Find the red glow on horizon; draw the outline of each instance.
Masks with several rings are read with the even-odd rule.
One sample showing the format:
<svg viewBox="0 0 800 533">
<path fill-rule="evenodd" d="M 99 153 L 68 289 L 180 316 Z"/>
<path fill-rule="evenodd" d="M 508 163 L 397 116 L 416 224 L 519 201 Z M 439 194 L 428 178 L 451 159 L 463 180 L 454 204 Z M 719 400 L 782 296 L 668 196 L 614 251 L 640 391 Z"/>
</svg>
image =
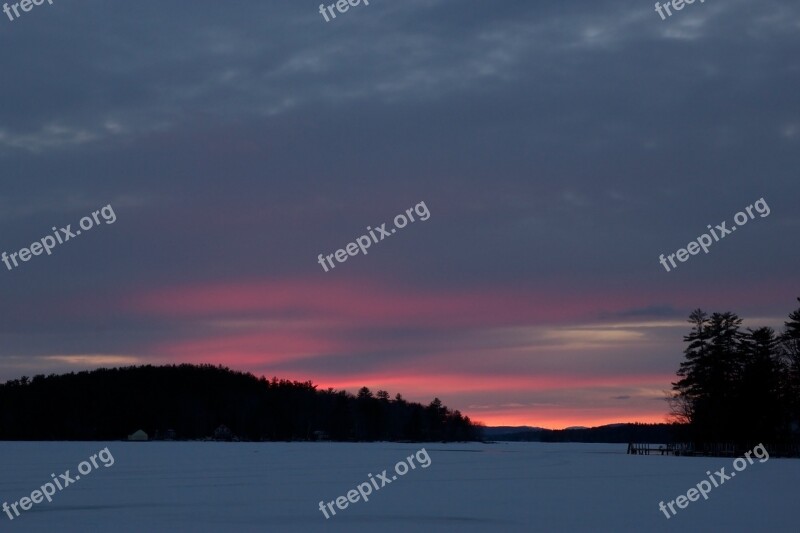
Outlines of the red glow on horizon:
<svg viewBox="0 0 800 533">
<path fill-rule="evenodd" d="M 668 385 L 674 376 L 668 375 L 581 376 L 577 375 L 522 376 L 516 375 L 475 376 L 471 375 L 422 375 L 409 373 L 404 375 L 396 374 L 389 377 L 382 374 L 361 374 L 344 378 L 327 377 L 314 382 L 321 388 L 332 387 L 339 390 L 356 390 L 363 386 L 389 388 L 395 389 L 400 386 L 405 386 L 405 391 L 399 391 L 403 394 L 423 394 L 431 390 L 440 396 L 456 393 L 501 390 L 508 391 L 523 390 L 541 390 L 575 388 L 625 386 L 648 384 Z"/>
<path fill-rule="evenodd" d="M 171 361 L 218 364 L 250 370 L 276 368 L 266 376 L 314 382 L 319 389 L 333 388 L 354 393 L 363 386 L 402 394 L 408 400 L 426 404 L 437 396 L 449 407 L 488 425 L 524 425 L 553 428 L 628 422 L 664 422 L 667 406 L 652 401 L 653 391 L 667 390 L 675 374 L 637 372 L 619 375 L 609 368 L 607 375 L 589 374 L 578 356 L 565 366 L 549 365 L 546 372 L 516 364 L 526 357 L 552 357 L 558 353 L 589 354 L 595 349 L 616 345 L 628 349 L 644 338 L 644 333 L 627 331 L 618 324 L 606 328 L 581 328 L 587 318 L 648 305 L 651 296 L 640 294 L 561 294 L 548 290 L 473 289 L 468 291 L 397 289 L 366 281 L 320 280 L 316 277 L 310 280 L 260 281 L 199 285 L 153 290 L 129 298 L 133 310 L 146 316 L 181 322 L 187 338 L 174 338 L 151 347 L 151 353 Z M 559 405 L 503 407 L 503 398 L 550 391 L 552 397 L 569 390 L 570 401 L 559 395 Z M 633 390 L 630 403 L 605 401 L 613 395 L 626 395 Z M 553 327 L 544 338 L 534 328 L 544 326 Z M 334 364 L 339 356 L 356 368 Z M 366 360 L 368 369 L 360 369 L 353 361 Z M 393 333 L 410 331 L 409 337 Z"/>
<path fill-rule="evenodd" d="M 573 426 L 593 427 L 607 424 L 635 422 L 652 423 L 664 423 L 667 419 L 667 405 L 645 400 L 647 408 L 614 406 L 584 408 L 552 406 L 522 407 L 499 409 L 479 409 L 461 405 L 455 405 L 447 398 L 456 394 L 497 392 L 498 396 L 502 394 L 523 391 L 540 391 L 566 389 L 591 391 L 599 388 L 650 385 L 653 389 L 667 388 L 674 376 L 665 375 L 585 376 L 526 376 L 504 375 L 478 377 L 469 375 L 425 376 L 408 374 L 393 376 L 389 378 L 376 375 L 363 375 L 339 379 L 323 379 L 317 382 L 319 391 L 330 388 L 354 393 L 363 386 L 369 387 L 373 393 L 381 389 L 388 390 L 393 398 L 395 392 L 400 392 L 406 400 L 427 404 L 435 397 L 439 397 L 450 409 L 459 411 L 474 421 L 490 426 L 530 426 L 558 429 Z"/>
<path fill-rule="evenodd" d="M 611 301 L 607 296 L 585 294 L 565 295 L 545 290 L 533 292 L 500 288 L 466 291 L 421 291 L 391 289 L 371 282 L 323 281 L 315 280 L 265 281 L 204 285 L 156 290 L 131 296 L 133 310 L 150 315 L 178 318 L 221 317 L 251 315 L 278 317 L 294 316 L 309 319 L 325 318 L 332 323 L 360 323 L 395 326 L 405 325 L 468 326 L 491 327 L 556 322 L 585 316 L 588 309 L 603 309 L 611 311 L 636 304 L 637 298 L 618 295 Z"/>
<path fill-rule="evenodd" d="M 593 415 L 583 411 L 578 411 L 567 413 L 543 413 L 539 411 L 528 414 L 511 414 L 499 412 L 489 413 L 461 411 L 474 422 L 480 422 L 487 426 L 522 426 L 539 427 L 547 429 L 563 429 L 577 426 L 592 427 L 620 423 L 667 423 L 667 411 L 656 411 L 632 415 L 628 412 L 621 411 L 617 414 L 610 414 L 606 413 Z"/>
</svg>

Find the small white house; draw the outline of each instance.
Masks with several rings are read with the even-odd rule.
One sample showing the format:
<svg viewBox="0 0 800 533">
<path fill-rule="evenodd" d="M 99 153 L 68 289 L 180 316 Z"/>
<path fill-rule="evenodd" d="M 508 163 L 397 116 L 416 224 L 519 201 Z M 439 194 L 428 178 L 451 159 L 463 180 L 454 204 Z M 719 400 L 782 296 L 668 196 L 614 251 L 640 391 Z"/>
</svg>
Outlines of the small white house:
<svg viewBox="0 0 800 533">
<path fill-rule="evenodd" d="M 128 440 L 131 441 L 147 441 L 148 439 L 148 435 L 142 430 L 138 430 L 132 434 L 128 436 Z"/>
</svg>

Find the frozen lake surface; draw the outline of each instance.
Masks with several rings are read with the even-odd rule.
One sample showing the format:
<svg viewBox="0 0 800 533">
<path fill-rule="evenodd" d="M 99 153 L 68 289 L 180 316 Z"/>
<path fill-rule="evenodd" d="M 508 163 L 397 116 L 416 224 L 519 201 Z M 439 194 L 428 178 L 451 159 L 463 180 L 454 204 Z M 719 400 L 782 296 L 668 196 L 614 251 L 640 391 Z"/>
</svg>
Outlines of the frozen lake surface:
<svg viewBox="0 0 800 533">
<path fill-rule="evenodd" d="M 731 472 L 732 459 L 625 455 L 625 444 L 498 443 L 494 444 L 296 443 L 76 442 L 34 443 L 1 442 L 0 499 L 11 504 L 67 470 L 74 476 L 79 463 L 107 446 L 115 459 L 112 467 L 100 467 L 54 495 L 52 503 L 38 503 L 11 522 L 3 512 L 2 531 L 136 532 L 155 531 L 363 531 L 367 532 L 490 531 L 598 531 L 619 532 L 690 531 L 799 532 L 796 512 L 800 494 L 800 460 L 775 459 L 755 463 L 711 492 L 707 502 L 701 498 L 668 520 L 658 508 L 658 502 L 673 500 L 722 467 Z M 386 469 L 391 478 L 395 464 L 424 447 L 432 461 L 428 468 L 417 467 L 391 483 L 326 520 L 319 508 L 319 500 L 332 501 Z"/>
</svg>

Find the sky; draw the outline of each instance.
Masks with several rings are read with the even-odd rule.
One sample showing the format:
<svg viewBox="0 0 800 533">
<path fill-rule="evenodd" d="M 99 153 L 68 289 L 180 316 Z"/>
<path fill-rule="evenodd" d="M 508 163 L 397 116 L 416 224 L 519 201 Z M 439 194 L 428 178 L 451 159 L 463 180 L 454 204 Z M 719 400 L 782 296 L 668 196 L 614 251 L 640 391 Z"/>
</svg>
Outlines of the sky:
<svg viewBox="0 0 800 533">
<path fill-rule="evenodd" d="M 355 392 L 361 385 L 428 404 L 434 397 L 487 425 L 588 426 L 624 421 L 663 422 L 669 413 L 664 399 L 680 363 L 690 310 L 736 311 L 749 327 L 779 327 L 797 305 L 800 215 L 800 6 L 792 0 L 695 2 L 662 21 L 650 1 L 582 1 L 372 0 L 325 22 L 315 2 L 66 2 L 54 0 L 12 19 L 0 13 L 0 250 L 10 255 L 66 228 L 110 205 L 91 228 L 9 269 L 0 262 L 0 379 L 133 364 L 208 363 Z M 675 252 L 758 201 L 767 206 L 734 232 L 667 271 L 658 258 Z M 331 254 L 416 206 L 418 219 L 340 264 Z"/>
</svg>

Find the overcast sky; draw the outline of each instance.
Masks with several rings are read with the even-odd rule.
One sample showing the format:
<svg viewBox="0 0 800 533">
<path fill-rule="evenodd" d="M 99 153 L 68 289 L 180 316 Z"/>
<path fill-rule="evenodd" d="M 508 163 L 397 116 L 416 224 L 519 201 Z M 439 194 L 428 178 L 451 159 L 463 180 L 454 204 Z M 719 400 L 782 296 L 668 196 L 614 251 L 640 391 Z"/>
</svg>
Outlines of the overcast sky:
<svg viewBox="0 0 800 533">
<path fill-rule="evenodd" d="M 662 421 L 667 413 L 663 397 L 681 360 L 687 315 L 693 308 L 738 312 L 750 326 L 778 326 L 797 305 L 800 219 L 800 6 L 794 0 L 696 2 L 662 21 L 650 1 L 573 1 L 371 0 L 326 23 L 316 2 L 115 2 L 54 0 L 10 20 L 0 12 L 0 250 L 11 254 L 99 209 L 110 203 L 117 217 L 11 269 L 0 266 L 0 379 L 134 363 L 212 363 L 354 391 L 363 385 L 427 403 L 434 397 L 488 424 L 522 424 L 556 427 L 623 421 Z M 316 261 L 423 201 L 431 218 L 413 223 L 326 273 Z M 763 198 L 770 210 L 669 272 L 658 262 L 715 226 Z"/>
</svg>

